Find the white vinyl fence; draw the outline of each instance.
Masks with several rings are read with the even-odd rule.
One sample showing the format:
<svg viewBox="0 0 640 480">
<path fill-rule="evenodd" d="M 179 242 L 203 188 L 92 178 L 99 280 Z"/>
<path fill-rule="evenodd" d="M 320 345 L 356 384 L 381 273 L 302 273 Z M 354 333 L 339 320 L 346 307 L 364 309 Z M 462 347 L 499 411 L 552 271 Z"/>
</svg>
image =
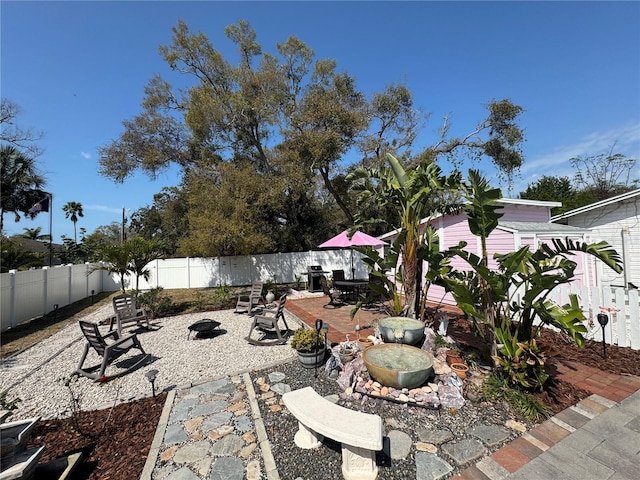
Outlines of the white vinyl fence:
<svg viewBox="0 0 640 480">
<path fill-rule="evenodd" d="M 168 289 L 217 287 L 221 285 L 238 286 L 250 285 L 254 281 L 273 281 L 280 283 L 306 282 L 308 265 L 321 265 L 324 271 L 342 269 L 350 276 L 352 251 L 346 250 L 326 250 L 237 257 L 203 258 L 186 258 L 159 260 L 149 263 L 151 274 L 148 281 L 140 279 L 139 290 L 145 290 L 156 287 Z M 116 291 L 120 289 L 119 279 L 110 276 L 103 271 L 95 271 L 88 275 L 92 265 L 86 264 L 7 273 L 1 274 L 1 311 L 0 324 L 2 332 L 25 321 L 51 312 L 56 304 L 61 307 L 103 291 Z M 563 285 L 555 290 L 552 299 L 561 305 L 566 304 L 570 293 L 576 293 L 589 321 L 587 338 L 602 341 L 602 329 L 597 320 L 598 313 L 606 313 L 610 319 L 605 329 L 605 342 L 640 351 L 640 306 L 638 290 L 606 287 L 583 287 L 578 289 Z M 357 252 L 353 252 L 353 263 L 356 278 L 367 278 L 368 272 Z M 135 289 L 135 279 L 128 278 L 125 289 Z"/>
<path fill-rule="evenodd" d="M 604 331 L 605 343 L 631 348 L 635 350 L 640 350 L 640 301 L 638 289 L 630 289 L 606 287 L 589 287 L 573 288 L 565 285 L 554 290 L 550 299 L 561 305 L 569 303 L 568 295 L 574 293 L 578 295 L 579 302 L 585 315 L 589 320 L 586 337 L 593 340 L 602 341 Z M 601 313 L 608 315 L 608 322 L 604 329 L 600 325 L 597 316 Z"/>
<path fill-rule="evenodd" d="M 22 322 L 45 314 L 54 310 L 56 305 L 62 307 L 88 297 L 93 293 L 97 293 L 110 289 L 104 287 L 114 283 L 101 271 L 90 272 L 91 264 L 82 265 L 70 265 L 26 271 L 14 271 L 0 274 L 0 316 L 0 326 L 2 332 Z"/>
<path fill-rule="evenodd" d="M 343 268 L 347 277 L 351 277 L 351 264 L 352 254 L 356 278 L 367 278 L 368 272 L 357 252 L 343 249 L 258 255 L 211 258 L 185 258 L 157 260 L 148 264 L 150 275 L 147 282 L 140 277 L 138 289 L 143 290 L 158 287 L 168 289 L 217 287 L 222 285 L 237 286 L 249 285 L 255 281 L 273 281 L 277 283 L 293 283 L 299 280 L 306 283 L 308 266 L 319 265 L 327 272 Z M 92 264 L 70 265 L 26 271 L 13 271 L 1 274 L 0 321 L 1 332 L 14 327 L 23 322 L 46 314 L 54 310 L 54 305 L 62 307 L 90 296 L 92 292 L 115 291 L 121 289 L 119 278 L 108 275 L 105 271 L 91 271 Z M 125 289 L 135 289 L 135 278 L 126 278 Z"/>
</svg>

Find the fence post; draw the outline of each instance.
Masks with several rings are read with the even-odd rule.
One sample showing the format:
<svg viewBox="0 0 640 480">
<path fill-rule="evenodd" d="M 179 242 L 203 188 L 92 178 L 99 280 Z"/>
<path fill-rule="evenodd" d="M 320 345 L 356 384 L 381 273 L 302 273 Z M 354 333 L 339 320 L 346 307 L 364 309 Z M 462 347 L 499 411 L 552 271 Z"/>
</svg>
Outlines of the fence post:
<svg viewBox="0 0 640 480">
<path fill-rule="evenodd" d="M 42 297 L 43 301 L 42 308 L 42 314 L 44 315 L 48 312 L 47 308 L 48 302 L 48 283 L 49 269 L 47 266 L 43 266 L 42 271 L 43 279 L 42 277 L 43 292 Z"/>
<path fill-rule="evenodd" d="M 16 305 L 15 297 L 16 291 L 16 276 L 17 270 L 10 270 L 9 273 L 11 275 L 10 280 L 10 304 L 9 323 L 11 328 L 15 327 L 16 321 L 16 315 L 15 311 Z"/>
<path fill-rule="evenodd" d="M 71 264 L 72 265 L 67 265 L 67 305 L 70 305 L 72 302 L 72 271 L 73 265 Z"/>
<path fill-rule="evenodd" d="M 190 277 L 190 257 L 186 257 L 186 272 L 187 288 L 189 289 L 191 288 Z"/>
</svg>

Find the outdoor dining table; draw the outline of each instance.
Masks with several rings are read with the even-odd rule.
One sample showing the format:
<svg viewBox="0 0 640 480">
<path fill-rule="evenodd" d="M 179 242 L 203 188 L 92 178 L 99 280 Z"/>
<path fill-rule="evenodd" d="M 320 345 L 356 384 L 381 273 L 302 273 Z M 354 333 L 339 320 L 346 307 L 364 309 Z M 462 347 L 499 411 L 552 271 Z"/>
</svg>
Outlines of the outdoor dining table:
<svg viewBox="0 0 640 480">
<path fill-rule="evenodd" d="M 333 280 L 333 286 L 337 289 L 341 291 L 346 298 L 352 299 L 357 301 L 360 297 L 366 290 L 368 286 L 369 281 L 365 279 L 358 279 L 348 280 Z"/>
</svg>

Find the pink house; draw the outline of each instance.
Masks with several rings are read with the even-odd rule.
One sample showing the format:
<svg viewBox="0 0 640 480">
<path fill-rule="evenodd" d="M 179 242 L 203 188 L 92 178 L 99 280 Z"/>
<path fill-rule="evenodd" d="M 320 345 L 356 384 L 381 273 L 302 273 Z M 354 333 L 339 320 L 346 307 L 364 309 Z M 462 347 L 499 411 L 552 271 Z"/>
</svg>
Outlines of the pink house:
<svg viewBox="0 0 640 480">
<path fill-rule="evenodd" d="M 542 242 L 548 242 L 553 238 L 571 238 L 572 240 L 589 241 L 589 230 L 550 222 L 550 209 L 562 205 L 558 202 L 552 202 L 505 198 L 498 201 L 503 207 L 498 227 L 493 231 L 488 240 L 489 260 L 490 267 L 495 267 L 496 263 L 493 259 L 493 253 L 508 253 L 527 245 L 532 249 L 536 249 Z M 481 255 L 480 240 L 469 231 L 466 213 L 462 212 L 456 215 L 446 215 L 423 220 L 423 224 L 429 223 L 435 227 L 439 234 L 441 251 L 456 245 L 461 241 L 467 241 L 466 250 Z M 595 276 L 590 263 L 586 261 L 585 254 L 578 254 L 571 258 L 578 263 L 574 283 L 576 287 L 595 284 Z M 443 287 L 433 286 L 429 289 L 427 299 L 432 302 L 450 305 L 456 304 L 450 295 L 445 293 Z M 469 270 L 468 264 L 460 259 L 453 259 L 452 267 L 462 270 Z M 378 238 L 390 242 L 395 235 L 395 230 Z"/>
</svg>

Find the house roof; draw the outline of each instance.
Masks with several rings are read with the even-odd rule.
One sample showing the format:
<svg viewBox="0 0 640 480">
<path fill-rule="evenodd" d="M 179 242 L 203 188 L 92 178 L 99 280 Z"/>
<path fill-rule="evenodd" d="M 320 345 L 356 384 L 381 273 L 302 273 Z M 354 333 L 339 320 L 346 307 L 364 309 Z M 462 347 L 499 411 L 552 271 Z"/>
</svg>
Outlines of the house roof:
<svg viewBox="0 0 640 480">
<path fill-rule="evenodd" d="M 624 201 L 640 195 L 640 188 L 611 198 L 600 201 L 581 207 L 571 210 L 559 215 L 553 216 L 550 221 L 554 222 L 576 215 L 607 206 L 615 203 Z"/>
<path fill-rule="evenodd" d="M 591 230 L 567 225 L 539 222 L 530 222 L 508 221 L 499 221 L 498 228 L 505 231 L 522 233 L 526 232 L 530 233 L 534 233 L 542 235 L 554 235 L 583 234 L 588 232 Z"/>
<path fill-rule="evenodd" d="M 545 201 L 522 199 L 502 198 L 497 200 L 498 203 L 508 204 L 523 205 L 547 207 L 551 208 L 556 207 L 560 207 L 563 203 L 552 201 Z M 399 228 L 385 233 L 377 237 L 382 240 L 387 239 L 399 233 Z M 422 225 L 432 220 L 434 220 L 442 216 L 442 214 L 438 214 L 431 217 L 423 218 L 420 223 Z"/>
<path fill-rule="evenodd" d="M 561 202 L 551 201 L 546 201 L 523 199 L 502 198 L 497 201 L 500 203 L 512 204 L 521 205 L 542 206 L 546 206 L 551 208 L 555 207 L 559 207 L 563 204 Z"/>
</svg>

